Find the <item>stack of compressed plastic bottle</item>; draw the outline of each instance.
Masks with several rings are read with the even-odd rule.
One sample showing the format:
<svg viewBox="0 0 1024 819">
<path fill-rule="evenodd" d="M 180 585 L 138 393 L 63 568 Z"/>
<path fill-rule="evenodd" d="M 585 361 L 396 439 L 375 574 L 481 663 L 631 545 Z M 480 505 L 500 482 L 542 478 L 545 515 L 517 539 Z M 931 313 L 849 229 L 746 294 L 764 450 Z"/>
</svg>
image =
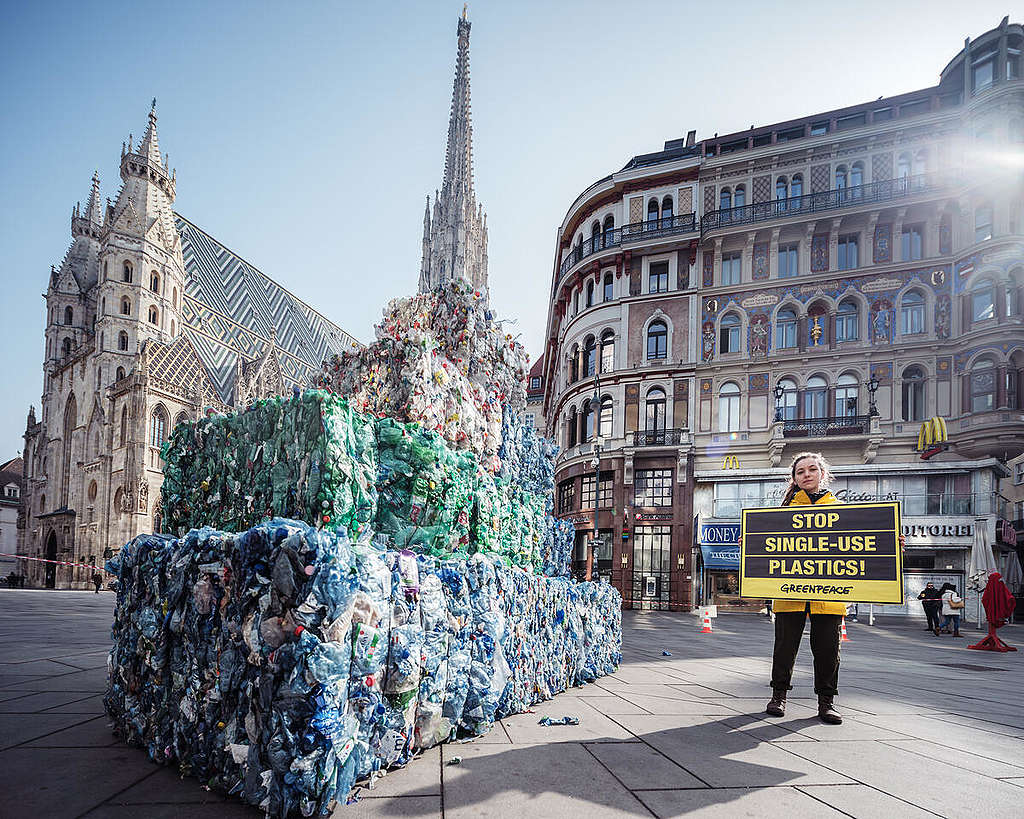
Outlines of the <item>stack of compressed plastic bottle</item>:
<svg viewBox="0 0 1024 819">
<path fill-rule="evenodd" d="M 620 596 L 610 586 L 535 575 L 482 555 L 445 560 L 406 551 L 385 551 L 382 539 L 351 541 L 344 531 L 332 532 L 277 518 L 237 535 L 204 528 L 178 537 L 138 536 L 108 566 L 119 578 L 106 706 L 122 739 L 147 748 L 153 760 L 176 764 L 205 784 L 239 796 L 273 816 L 323 815 L 348 797 L 354 783 L 409 760 L 415 753 L 456 735 L 481 735 L 499 718 L 615 669 L 621 656 Z"/>
</svg>

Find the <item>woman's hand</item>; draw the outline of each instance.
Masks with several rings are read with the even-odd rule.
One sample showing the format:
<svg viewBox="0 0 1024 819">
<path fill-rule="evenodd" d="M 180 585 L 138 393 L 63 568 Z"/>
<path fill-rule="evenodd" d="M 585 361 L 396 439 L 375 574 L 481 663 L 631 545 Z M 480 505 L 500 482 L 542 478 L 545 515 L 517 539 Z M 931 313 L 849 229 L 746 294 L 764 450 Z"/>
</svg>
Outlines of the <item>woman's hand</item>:
<svg viewBox="0 0 1024 819">
<path fill-rule="evenodd" d="M 901 550 L 901 554 L 905 554 L 906 550 L 906 540 L 905 536 L 901 534 L 899 537 L 899 541 Z"/>
</svg>

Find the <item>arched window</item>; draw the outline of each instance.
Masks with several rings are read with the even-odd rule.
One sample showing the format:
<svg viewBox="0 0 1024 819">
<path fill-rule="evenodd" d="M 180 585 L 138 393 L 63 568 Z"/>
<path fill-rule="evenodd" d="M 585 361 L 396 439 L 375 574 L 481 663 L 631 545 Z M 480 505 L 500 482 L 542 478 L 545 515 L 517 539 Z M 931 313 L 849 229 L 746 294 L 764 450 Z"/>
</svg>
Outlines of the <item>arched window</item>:
<svg viewBox="0 0 1024 819">
<path fill-rule="evenodd" d="M 131 316 L 131 303 L 129 297 L 123 297 L 121 301 L 121 314 L 127 316 Z"/>
<path fill-rule="evenodd" d="M 578 419 L 576 407 L 574 406 L 570 408 L 567 418 L 567 447 L 572 447 L 577 444 L 578 434 Z"/>
<path fill-rule="evenodd" d="M 902 417 L 904 421 L 922 421 L 925 417 L 925 387 L 924 374 L 921 368 L 915 365 L 904 369 L 902 376 Z"/>
<path fill-rule="evenodd" d="M 156 447 L 160 447 L 166 439 L 167 425 L 167 415 L 166 411 L 162 406 L 158 405 L 153 411 L 151 416 L 150 433 L 150 446 Z"/>
<path fill-rule="evenodd" d="M 118 335 L 118 349 L 121 351 L 128 351 L 129 347 L 129 341 L 127 332 L 121 330 Z"/>
<path fill-rule="evenodd" d="M 610 273 L 606 273 L 603 278 L 603 301 L 607 302 L 613 300 L 613 275 Z"/>
<path fill-rule="evenodd" d="M 723 188 L 720 193 L 719 209 L 724 210 L 728 210 L 733 206 L 732 201 L 732 191 L 728 188 Z"/>
<path fill-rule="evenodd" d="M 96 498 L 98 493 L 98 488 L 97 483 L 94 479 L 89 485 L 87 495 L 89 501 L 94 502 Z"/>
<path fill-rule="evenodd" d="M 122 269 L 122 280 L 126 283 L 131 283 L 133 279 L 133 267 L 129 261 L 124 261 Z"/>
<path fill-rule="evenodd" d="M 995 318 L 995 309 L 994 288 L 992 279 L 985 278 L 979 281 L 970 290 L 971 318 L 972 323 Z"/>
<path fill-rule="evenodd" d="M 580 443 L 585 443 L 593 440 L 595 431 L 594 427 L 595 415 L 595 408 L 589 399 L 584 401 L 582 412 L 582 419 L 580 439 Z"/>
<path fill-rule="evenodd" d="M 789 195 L 789 187 L 787 178 L 783 176 L 777 179 L 775 189 L 775 196 L 777 203 L 777 207 L 780 212 L 785 211 L 787 205 L 786 201 Z"/>
<path fill-rule="evenodd" d="M 975 211 L 975 242 L 981 242 L 992 238 L 993 234 L 992 226 L 993 224 L 993 209 L 990 203 L 986 203 L 979 206 Z"/>
<path fill-rule="evenodd" d="M 179 309 L 178 300 L 178 292 L 176 286 L 172 290 L 172 302 L 175 310 Z"/>
<path fill-rule="evenodd" d="M 593 280 L 588 280 L 586 287 L 586 293 L 585 306 L 588 308 L 593 306 L 594 302 L 594 296 L 595 288 Z"/>
<path fill-rule="evenodd" d="M 177 416 L 174 421 L 174 425 L 172 429 L 182 423 L 186 423 L 188 420 L 188 416 L 185 411 L 181 411 Z"/>
<path fill-rule="evenodd" d="M 614 368 L 614 332 L 611 330 L 606 330 L 601 334 L 600 355 L 600 371 L 603 373 L 611 372 Z"/>
<path fill-rule="evenodd" d="M 594 376 L 596 370 L 597 357 L 596 340 L 594 336 L 588 336 L 584 344 L 584 377 Z"/>
<path fill-rule="evenodd" d="M 599 423 L 599 435 L 606 440 L 612 437 L 613 431 L 613 399 L 609 396 L 605 396 L 601 399 Z"/>
<path fill-rule="evenodd" d="M 124 368 L 119 366 L 116 370 L 116 380 L 119 381 L 125 377 L 125 372 Z"/>
<path fill-rule="evenodd" d="M 849 178 L 849 194 L 851 198 L 855 200 L 859 199 L 863 196 L 864 172 L 864 167 L 863 163 L 858 161 L 851 166 Z"/>
<path fill-rule="evenodd" d="M 791 379 L 786 378 L 779 381 L 778 385 L 782 390 L 777 409 L 777 415 L 781 416 L 781 420 L 795 420 L 798 416 L 798 395 L 797 384 Z"/>
<path fill-rule="evenodd" d="M 176 324 L 174 319 L 171 319 L 170 324 L 170 333 L 172 337 L 174 337 L 176 333 Z"/>
<path fill-rule="evenodd" d="M 651 323 L 648 327 L 647 334 L 647 359 L 650 360 L 667 358 L 667 326 L 663 321 L 657 320 Z"/>
<path fill-rule="evenodd" d="M 719 394 L 719 432 L 739 431 L 740 390 L 738 385 L 733 382 L 726 382 L 721 386 Z"/>
<path fill-rule="evenodd" d="M 720 353 L 730 353 L 739 352 L 741 348 L 740 340 L 741 320 L 737 314 L 730 312 L 725 315 L 721 320 L 720 327 Z"/>
<path fill-rule="evenodd" d="M 657 227 L 657 224 L 659 216 L 659 210 L 658 201 L 652 198 L 648 203 L 647 212 L 647 219 L 648 227 L 652 229 Z"/>
<path fill-rule="evenodd" d="M 606 247 L 611 245 L 613 241 L 614 221 L 614 217 L 612 214 L 608 214 L 605 218 L 603 224 L 603 242 Z"/>
<path fill-rule="evenodd" d="M 569 378 L 571 384 L 579 380 L 579 346 L 574 344 L 572 350 L 569 366 Z"/>
<path fill-rule="evenodd" d="M 127 440 L 128 424 L 128 410 L 126 405 L 122 409 L 119 434 L 119 441 L 121 446 L 125 445 Z"/>
<path fill-rule="evenodd" d="M 975 363 L 970 372 L 970 411 L 974 413 L 991 411 L 995 408 L 996 400 L 996 377 L 997 371 L 991 359 L 982 359 Z"/>
<path fill-rule="evenodd" d="M 927 169 L 927 152 L 923 149 L 919 149 L 914 155 L 913 159 L 912 172 L 915 177 L 919 177 L 926 173 Z"/>
<path fill-rule="evenodd" d="M 148 322 L 155 325 L 158 324 L 158 311 L 156 307 L 151 305 L 148 311 Z"/>
<path fill-rule="evenodd" d="M 849 179 L 847 166 L 841 165 L 835 169 L 835 189 L 839 191 L 840 201 L 843 201 L 848 184 Z"/>
<path fill-rule="evenodd" d="M 65 357 L 71 354 L 72 347 L 72 343 L 71 338 L 65 337 L 62 342 L 62 353 Z"/>
<path fill-rule="evenodd" d="M 160 279 L 159 275 L 156 271 L 152 271 L 150 281 L 150 289 L 155 293 L 160 293 Z"/>
<path fill-rule="evenodd" d="M 813 419 L 826 417 L 827 401 L 827 383 L 823 377 L 815 376 L 808 379 L 804 395 L 804 417 Z"/>
<path fill-rule="evenodd" d="M 776 320 L 776 347 L 779 349 L 796 348 L 797 344 L 797 329 L 798 323 L 796 313 L 791 309 L 783 309 L 778 312 Z"/>
<path fill-rule="evenodd" d="M 911 176 L 912 170 L 912 158 L 910 152 L 905 152 L 900 154 L 897 160 L 897 179 L 906 185 L 906 180 Z"/>
<path fill-rule="evenodd" d="M 666 428 L 666 392 L 659 387 L 653 387 L 647 392 L 645 406 L 645 432 L 663 432 Z"/>
<path fill-rule="evenodd" d="M 593 221 L 591 228 L 591 248 L 592 252 L 601 249 L 601 227 L 599 222 Z"/>
<path fill-rule="evenodd" d="M 836 326 L 836 338 L 837 342 L 856 341 L 859 337 L 859 316 L 856 302 L 851 299 L 847 299 L 840 303 L 837 311 Z"/>
<path fill-rule="evenodd" d="M 733 203 L 733 207 L 743 207 L 745 204 L 745 185 L 737 185 L 735 189 Z"/>
<path fill-rule="evenodd" d="M 912 290 L 905 293 L 901 301 L 901 335 L 921 334 L 925 332 L 925 306 L 923 296 L 918 291 Z"/>
<path fill-rule="evenodd" d="M 661 218 L 664 220 L 671 220 L 674 214 L 673 207 L 673 200 L 671 196 L 665 196 L 662 201 Z"/>
<path fill-rule="evenodd" d="M 101 315 L 106 315 L 105 297 L 101 299 Z"/>
<path fill-rule="evenodd" d="M 850 374 L 844 374 L 838 378 L 835 394 L 835 417 L 852 417 L 857 415 L 857 409 L 859 390 L 858 381 L 856 377 Z"/>
<path fill-rule="evenodd" d="M 803 182 L 801 174 L 794 174 L 791 180 L 790 187 L 790 197 L 797 199 L 802 196 L 803 190 Z M 792 203 L 794 207 L 799 208 L 800 204 L 799 199 L 796 203 Z"/>
<path fill-rule="evenodd" d="M 41 494 L 39 501 L 39 513 L 41 514 L 45 511 L 46 505 L 46 498 L 45 494 Z"/>
<path fill-rule="evenodd" d="M 64 313 L 64 325 L 69 326 L 73 324 L 73 310 L 71 306 L 66 306 Z"/>
</svg>

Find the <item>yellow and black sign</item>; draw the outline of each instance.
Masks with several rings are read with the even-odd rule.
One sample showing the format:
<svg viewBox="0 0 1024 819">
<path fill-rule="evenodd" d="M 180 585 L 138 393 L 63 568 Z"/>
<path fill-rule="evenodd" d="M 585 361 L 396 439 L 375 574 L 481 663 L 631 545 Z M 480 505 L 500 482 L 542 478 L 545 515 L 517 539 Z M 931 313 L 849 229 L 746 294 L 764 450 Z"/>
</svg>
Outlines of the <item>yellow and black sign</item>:
<svg viewBox="0 0 1024 819">
<path fill-rule="evenodd" d="M 742 510 L 740 597 L 804 600 L 903 604 L 902 556 L 899 543 L 900 515 L 898 503 L 869 503 Z"/>
</svg>

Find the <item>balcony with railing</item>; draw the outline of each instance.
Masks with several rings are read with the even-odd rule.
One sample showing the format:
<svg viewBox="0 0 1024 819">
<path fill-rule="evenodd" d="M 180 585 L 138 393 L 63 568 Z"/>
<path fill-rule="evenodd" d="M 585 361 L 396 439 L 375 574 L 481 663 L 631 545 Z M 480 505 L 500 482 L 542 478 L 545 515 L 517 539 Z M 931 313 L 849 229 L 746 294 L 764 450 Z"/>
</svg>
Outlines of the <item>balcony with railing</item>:
<svg viewBox="0 0 1024 819">
<path fill-rule="evenodd" d="M 636 448 L 668 446 L 676 446 L 689 443 L 689 431 L 685 429 L 661 429 L 657 430 L 639 430 L 631 433 L 630 444 Z"/>
<path fill-rule="evenodd" d="M 630 224 L 604 231 L 571 248 L 559 267 L 559 278 L 578 262 L 603 250 L 620 246 L 631 242 L 653 240 L 697 231 L 696 214 L 691 213 Z"/>
<path fill-rule="evenodd" d="M 865 435 L 870 432 L 872 415 L 854 415 L 850 416 L 798 419 L 786 420 L 782 421 L 782 432 L 784 438 L 815 438 L 835 436 L 858 435 Z"/>
<path fill-rule="evenodd" d="M 880 181 L 857 186 L 841 188 L 707 212 L 701 219 L 701 233 L 780 218 L 797 217 L 844 208 L 884 203 L 938 191 L 949 187 L 957 181 L 957 175 L 934 172 Z"/>
</svg>

